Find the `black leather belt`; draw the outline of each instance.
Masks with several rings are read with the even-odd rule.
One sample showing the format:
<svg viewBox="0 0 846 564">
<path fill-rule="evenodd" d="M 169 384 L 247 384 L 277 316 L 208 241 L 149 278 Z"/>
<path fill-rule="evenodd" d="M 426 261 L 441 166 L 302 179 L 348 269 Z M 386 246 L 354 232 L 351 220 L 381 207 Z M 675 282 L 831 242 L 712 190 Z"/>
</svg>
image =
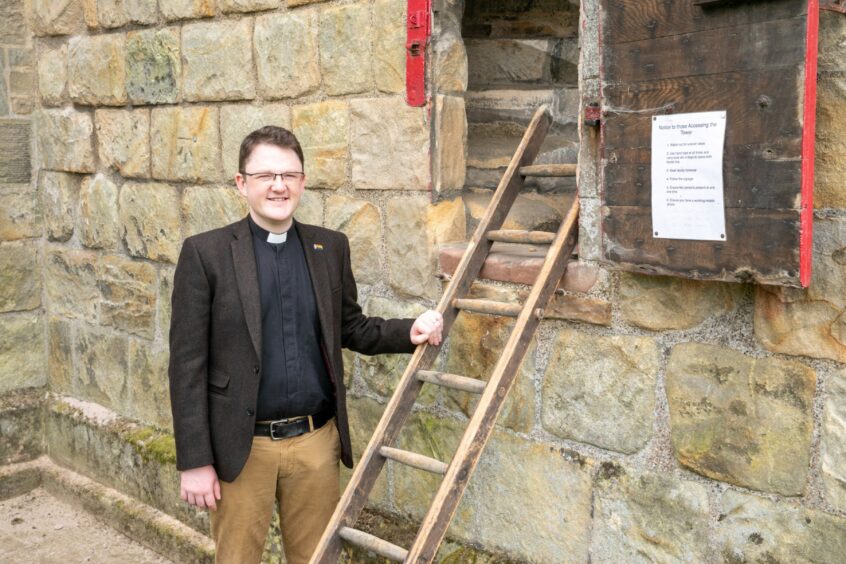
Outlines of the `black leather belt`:
<svg viewBox="0 0 846 564">
<path fill-rule="evenodd" d="M 254 436 L 268 436 L 275 440 L 294 437 L 307 433 L 320 428 L 328 422 L 334 415 L 334 411 L 331 407 L 323 410 L 317 414 L 283 419 L 255 424 Z"/>
</svg>

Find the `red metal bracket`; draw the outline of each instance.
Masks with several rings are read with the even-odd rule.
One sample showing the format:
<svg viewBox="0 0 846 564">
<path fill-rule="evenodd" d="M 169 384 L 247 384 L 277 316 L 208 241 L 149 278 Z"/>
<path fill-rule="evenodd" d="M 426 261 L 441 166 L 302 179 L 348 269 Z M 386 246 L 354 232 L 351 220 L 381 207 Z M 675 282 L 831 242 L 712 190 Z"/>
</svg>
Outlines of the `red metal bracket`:
<svg viewBox="0 0 846 564">
<path fill-rule="evenodd" d="M 425 62 L 427 46 L 431 31 L 430 20 L 430 0 L 407 0 L 407 30 L 406 53 L 406 95 L 407 103 L 412 106 L 422 106 L 426 103 L 425 80 Z"/>
<path fill-rule="evenodd" d="M 601 122 L 601 111 L 599 103 L 594 103 L 589 104 L 585 106 L 584 111 L 584 124 L 591 127 L 598 127 Z"/>
</svg>

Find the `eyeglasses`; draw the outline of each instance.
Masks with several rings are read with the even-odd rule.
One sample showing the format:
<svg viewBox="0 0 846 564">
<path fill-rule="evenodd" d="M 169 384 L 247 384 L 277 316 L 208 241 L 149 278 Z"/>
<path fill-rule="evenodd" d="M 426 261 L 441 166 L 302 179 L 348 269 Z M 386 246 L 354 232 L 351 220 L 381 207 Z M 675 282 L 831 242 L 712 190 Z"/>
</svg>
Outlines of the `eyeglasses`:
<svg viewBox="0 0 846 564">
<path fill-rule="evenodd" d="M 253 177 L 255 181 L 262 185 L 272 185 L 275 181 L 276 177 L 279 176 L 283 184 L 288 187 L 295 186 L 298 182 L 302 181 L 305 176 L 303 172 L 279 172 L 281 173 L 266 172 L 250 173 L 242 172 L 243 175 L 247 177 Z"/>
</svg>

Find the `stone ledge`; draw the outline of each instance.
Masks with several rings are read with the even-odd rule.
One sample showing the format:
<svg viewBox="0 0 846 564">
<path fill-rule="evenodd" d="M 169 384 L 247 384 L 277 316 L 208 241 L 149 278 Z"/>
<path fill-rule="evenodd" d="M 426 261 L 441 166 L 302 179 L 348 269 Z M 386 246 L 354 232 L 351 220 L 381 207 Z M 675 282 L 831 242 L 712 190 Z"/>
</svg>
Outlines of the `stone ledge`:
<svg viewBox="0 0 846 564">
<path fill-rule="evenodd" d="M 0 435 L 0 464 L 18 463 L 34 459 L 43 454 L 45 449 L 43 437 L 43 415 L 41 407 L 45 396 L 45 388 L 26 388 L 0 395 L 0 427 L 4 431 Z"/>
<path fill-rule="evenodd" d="M 48 457 L 44 456 L 34 461 L 0 467 L 0 499 L 21 495 L 39 486 L 43 487 L 52 495 L 83 509 L 123 534 L 157 552 L 178 562 L 212 562 L 214 558 L 214 547 L 211 539 L 158 510 L 142 503 L 137 500 L 55 464 Z"/>
</svg>

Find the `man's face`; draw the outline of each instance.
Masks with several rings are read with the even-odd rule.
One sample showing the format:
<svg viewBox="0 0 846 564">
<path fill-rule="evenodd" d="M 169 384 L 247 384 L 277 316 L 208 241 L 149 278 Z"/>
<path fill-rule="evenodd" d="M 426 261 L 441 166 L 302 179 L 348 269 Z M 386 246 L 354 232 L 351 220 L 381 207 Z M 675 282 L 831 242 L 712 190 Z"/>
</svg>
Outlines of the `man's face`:
<svg viewBox="0 0 846 564">
<path fill-rule="evenodd" d="M 247 200 L 253 220 L 261 227 L 271 232 L 280 233 L 288 230 L 292 223 L 293 215 L 298 206 L 305 187 L 305 179 L 301 162 L 294 150 L 281 148 L 274 145 L 260 144 L 255 147 L 244 165 L 245 174 L 237 173 L 235 179 L 239 191 Z M 262 175 L 268 176 L 277 172 L 272 181 L 263 180 Z M 285 179 L 277 173 L 285 174 Z"/>
</svg>

